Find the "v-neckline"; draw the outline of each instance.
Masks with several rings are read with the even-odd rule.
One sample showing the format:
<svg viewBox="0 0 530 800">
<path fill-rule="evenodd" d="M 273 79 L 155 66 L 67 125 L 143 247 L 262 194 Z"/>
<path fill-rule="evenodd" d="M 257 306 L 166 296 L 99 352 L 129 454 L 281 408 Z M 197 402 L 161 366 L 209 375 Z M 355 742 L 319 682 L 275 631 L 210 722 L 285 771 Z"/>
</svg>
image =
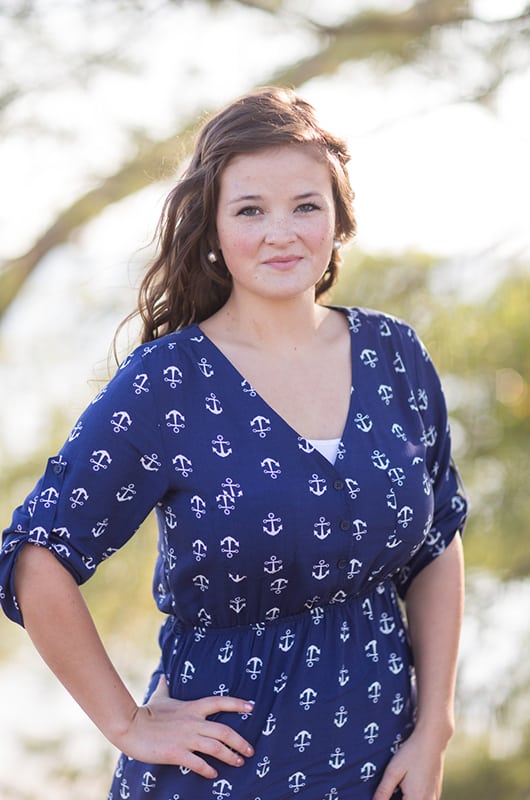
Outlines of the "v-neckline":
<svg viewBox="0 0 530 800">
<path fill-rule="evenodd" d="M 193 327 L 197 330 L 199 334 L 215 352 L 220 359 L 229 367 L 232 372 L 240 381 L 240 383 L 246 383 L 264 407 L 297 437 L 297 439 L 309 443 L 311 438 L 317 439 L 323 437 L 307 437 L 302 434 L 290 423 L 256 390 L 252 384 L 241 372 L 227 355 L 223 351 L 202 329 L 199 323 L 194 323 Z M 353 407 L 353 371 L 354 367 L 353 358 L 353 348 L 352 333 L 350 325 L 348 323 L 348 332 L 350 340 L 350 362 L 351 374 L 350 393 L 347 412 L 342 432 L 339 437 L 327 437 L 330 438 L 339 438 L 339 445 L 342 443 L 349 426 Z M 346 309 L 339 306 L 325 306 L 333 310 L 336 310 L 345 315 L 347 323 Z M 315 448 L 314 449 L 329 463 L 331 463 Z"/>
</svg>

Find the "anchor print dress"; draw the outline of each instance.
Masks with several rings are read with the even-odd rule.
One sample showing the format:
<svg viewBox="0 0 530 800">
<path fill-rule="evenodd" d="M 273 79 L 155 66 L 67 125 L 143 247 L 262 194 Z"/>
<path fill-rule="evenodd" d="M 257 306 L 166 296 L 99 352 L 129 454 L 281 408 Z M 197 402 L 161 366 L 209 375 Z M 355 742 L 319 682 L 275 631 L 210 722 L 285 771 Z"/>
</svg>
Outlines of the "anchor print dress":
<svg viewBox="0 0 530 800">
<path fill-rule="evenodd" d="M 391 317 L 363 309 L 339 309 L 349 319 L 353 375 L 349 413 L 334 465 L 275 413 L 196 324 L 136 349 L 79 419 L 61 451 L 49 460 L 46 472 L 4 533 L 0 562 L 0 593 L 6 614 L 22 624 L 11 573 L 18 553 L 27 542 L 49 548 L 80 584 L 129 539 L 153 507 L 159 524 L 159 551 L 153 586 L 157 606 L 167 615 L 160 631 L 160 662 L 153 671 L 146 698 L 165 672 L 171 695 L 183 699 L 229 694 L 255 702 L 253 714 L 217 714 L 254 744 L 256 753 L 239 769 L 211 760 L 220 775 L 209 781 L 184 768 L 143 763 L 120 756 L 108 798 L 180 800 L 370 800 L 387 762 L 411 731 L 414 721 L 413 662 L 399 602 L 417 573 L 441 553 L 464 523 L 466 504 L 452 460 L 446 409 L 439 380 L 427 353 L 410 327 Z"/>
</svg>

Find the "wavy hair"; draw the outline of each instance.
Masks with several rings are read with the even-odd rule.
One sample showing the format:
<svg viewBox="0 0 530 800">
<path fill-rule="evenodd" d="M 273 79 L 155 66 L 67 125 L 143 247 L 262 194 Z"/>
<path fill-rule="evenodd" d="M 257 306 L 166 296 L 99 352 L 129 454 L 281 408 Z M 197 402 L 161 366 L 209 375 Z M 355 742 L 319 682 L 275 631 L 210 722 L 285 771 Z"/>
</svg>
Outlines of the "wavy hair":
<svg viewBox="0 0 530 800">
<path fill-rule="evenodd" d="M 346 167 L 350 157 L 345 142 L 321 128 L 316 119 L 313 107 L 289 89 L 266 87 L 242 96 L 208 119 L 198 133 L 195 148 L 187 168 L 165 201 L 155 235 L 158 246 L 156 255 L 140 285 L 137 309 L 128 316 L 122 325 L 139 315 L 142 323 L 141 342 L 145 343 L 195 322 L 201 322 L 222 307 L 230 295 L 232 282 L 221 253 L 217 249 L 216 218 L 221 176 L 228 163 L 236 156 L 268 148 L 294 144 L 312 144 L 329 166 L 335 203 L 336 237 L 343 243 L 354 236 L 356 227 L 353 205 L 354 197 Z M 336 282 L 340 259 L 334 248 L 326 271 L 315 287 L 316 300 Z M 212 265 L 206 256 L 214 248 L 219 259 Z"/>
</svg>

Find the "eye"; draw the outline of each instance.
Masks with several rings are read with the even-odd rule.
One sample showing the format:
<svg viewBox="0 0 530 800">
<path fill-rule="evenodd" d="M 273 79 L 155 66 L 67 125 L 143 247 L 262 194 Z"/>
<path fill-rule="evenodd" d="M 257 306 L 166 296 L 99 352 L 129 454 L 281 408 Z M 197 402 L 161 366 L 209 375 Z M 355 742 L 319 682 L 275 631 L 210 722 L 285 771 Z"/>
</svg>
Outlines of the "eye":
<svg viewBox="0 0 530 800">
<path fill-rule="evenodd" d="M 242 208 L 237 212 L 237 216 L 241 216 L 252 217 L 257 216 L 262 212 L 259 208 L 255 206 L 247 206 Z"/>
<path fill-rule="evenodd" d="M 301 212 L 304 213 L 311 213 L 309 212 L 320 210 L 320 207 L 314 203 L 304 203 L 300 205 L 299 205 L 296 210 Z"/>
</svg>

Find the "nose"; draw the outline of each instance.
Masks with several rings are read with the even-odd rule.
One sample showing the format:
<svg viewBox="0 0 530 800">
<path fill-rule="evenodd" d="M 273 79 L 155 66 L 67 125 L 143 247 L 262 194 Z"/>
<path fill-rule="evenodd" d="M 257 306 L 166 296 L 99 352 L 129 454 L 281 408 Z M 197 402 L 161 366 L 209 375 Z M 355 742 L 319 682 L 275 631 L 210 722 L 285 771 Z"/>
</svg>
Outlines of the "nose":
<svg viewBox="0 0 530 800">
<path fill-rule="evenodd" d="M 273 215 L 269 219 L 265 235 L 265 242 L 268 244 L 282 245 L 292 242 L 296 237 L 292 220 L 289 215 Z"/>
</svg>

